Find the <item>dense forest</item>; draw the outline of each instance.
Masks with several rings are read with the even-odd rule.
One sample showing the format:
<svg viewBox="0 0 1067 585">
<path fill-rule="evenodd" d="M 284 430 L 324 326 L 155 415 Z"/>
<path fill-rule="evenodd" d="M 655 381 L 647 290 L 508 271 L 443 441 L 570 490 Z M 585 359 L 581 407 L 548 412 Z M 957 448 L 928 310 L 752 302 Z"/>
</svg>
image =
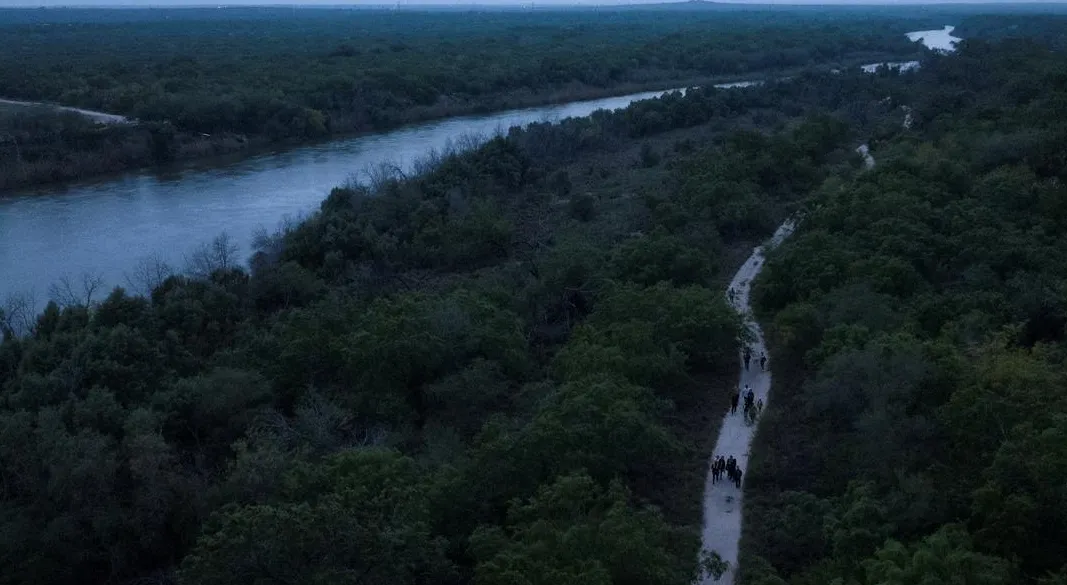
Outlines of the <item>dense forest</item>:
<svg viewBox="0 0 1067 585">
<path fill-rule="evenodd" d="M 687 583 L 696 575 L 705 462 L 735 378 L 740 324 L 721 292 L 731 267 L 831 172 L 848 174 L 859 168 L 848 124 L 878 125 L 898 118 L 881 96 L 905 80 L 854 73 L 805 76 L 761 89 L 695 90 L 584 118 L 514 130 L 476 150 L 444 156 L 415 178 L 380 176 L 372 186 L 337 188 L 310 219 L 259 241 L 249 270 L 235 266 L 226 237 L 204 251 L 197 276 L 148 272 L 151 293 L 140 298 L 118 288 L 104 299 L 55 302 L 32 321 L 29 335 L 16 335 L 9 314 L 0 358 L 0 578 L 5 583 L 571 583 Z"/>
<path fill-rule="evenodd" d="M 893 97 L 916 112 L 912 127 L 884 140 L 873 150 L 879 165 L 871 173 L 827 180 L 806 203 L 800 230 L 770 257 L 755 289 L 777 361 L 775 394 L 755 446 L 746 488 L 749 497 L 742 560 L 746 584 L 819 584 L 1067 583 L 1067 425 L 1064 376 L 1067 364 L 1067 186 L 1067 125 L 1061 113 L 1067 103 L 1067 68 L 1062 54 L 1023 39 L 996 45 L 967 42 L 961 55 L 925 61 L 914 92 Z"/>
<path fill-rule="evenodd" d="M 810 70 L 764 86 L 724 91 L 706 87 L 637 103 L 624 110 L 514 130 L 471 151 L 442 154 L 413 176 L 376 175 L 372 184 L 337 187 L 309 219 L 260 238 L 245 268 L 224 235 L 200 252 L 194 273 L 143 266 L 143 296 L 118 288 L 102 299 L 71 294 L 33 316 L 0 314 L 0 583 L 113 584 L 351 583 L 512 585 L 687 584 L 717 563 L 697 557 L 707 456 L 734 386 L 743 327 L 722 293 L 731 272 L 786 216 L 800 212 L 799 232 L 771 255 L 754 291 L 774 357 L 775 386 L 746 477 L 746 519 L 741 562 L 746 584 L 1063 584 L 1067 578 L 1064 369 L 1067 316 L 1065 154 L 1066 58 L 1039 43 L 1010 39 L 996 43 L 965 41 L 954 56 L 925 55 L 917 73 Z M 879 165 L 866 172 L 854 147 L 869 141 Z"/>
<path fill-rule="evenodd" d="M 818 65 L 831 65 L 919 54 L 902 34 L 929 20 L 868 16 L 847 19 L 800 13 L 665 13 L 654 18 L 624 12 L 440 13 L 334 10 L 290 10 L 249 9 L 233 11 L 233 18 L 209 18 L 216 10 L 162 10 L 159 20 L 53 25 L 49 22 L 0 24 L 0 45 L 8 48 L 0 59 L 0 96 L 51 101 L 117 113 L 148 121 L 170 121 L 177 129 L 305 137 L 332 131 L 372 130 L 452 111 L 458 106 L 500 110 L 552 92 L 563 92 L 557 99 L 578 98 L 588 91 L 649 83 L 682 82 Z"/>
<path fill-rule="evenodd" d="M 716 79 L 754 78 L 817 66 L 832 68 L 891 59 L 915 58 L 923 52 L 902 34 L 917 28 L 942 26 L 938 18 L 868 10 L 752 12 L 697 11 L 650 13 L 625 11 L 423 12 L 368 10 L 229 9 L 0 11 L 0 97 L 59 103 L 125 115 L 143 122 L 134 127 L 100 127 L 61 116 L 0 110 L 0 188 L 70 179 L 122 169 L 248 149 L 258 144 L 319 139 L 347 132 L 378 131 L 425 119 L 704 83 Z"/>
</svg>

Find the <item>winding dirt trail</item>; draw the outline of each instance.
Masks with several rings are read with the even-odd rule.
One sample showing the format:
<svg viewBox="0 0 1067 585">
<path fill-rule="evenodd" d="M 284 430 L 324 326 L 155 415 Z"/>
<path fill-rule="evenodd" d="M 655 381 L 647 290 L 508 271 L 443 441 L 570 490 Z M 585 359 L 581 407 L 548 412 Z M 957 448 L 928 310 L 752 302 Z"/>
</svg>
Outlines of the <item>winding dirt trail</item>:
<svg viewBox="0 0 1067 585">
<path fill-rule="evenodd" d="M 702 580 L 703 584 L 733 585 L 735 581 L 739 542 L 742 524 L 742 490 L 735 487 L 733 483 L 724 479 L 713 483 L 709 465 L 709 471 L 705 486 L 702 550 L 717 553 L 730 567 L 718 581 L 708 575 Z M 735 294 L 731 303 L 744 317 L 746 326 L 752 334 L 752 360 L 747 371 L 742 367 L 738 387 L 751 386 L 757 401 L 763 399 L 765 409 L 769 401 L 771 359 L 768 354 L 767 371 L 762 371 L 759 364 L 759 356 L 766 351 L 762 332 L 752 314 L 749 302 L 752 281 L 759 273 L 763 266 L 765 247 L 774 248 L 795 230 L 795 220 L 789 219 L 778 228 L 767 245 L 757 247 L 735 275 L 730 285 Z M 726 413 L 712 457 L 734 455 L 742 472 L 742 486 L 748 470 L 749 453 L 756 426 L 746 424 L 740 405 L 736 414 Z"/>
<path fill-rule="evenodd" d="M 101 112 L 41 102 L 31 102 L 16 100 L 0 99 L 0 104 L 24 107 L 47 107 L 62 111 L 72 112 L 82 115 L 99 124 L 122 124 L 131 123 L 131 120 L 123 116 Z"/>
<path fill-rule="evenodd" d="M 702 541 L 702 552 L 716 552 L 730 567 L 717 581 L 713 576 L 703 576 L 699 585 L 734 585 L 738 566 L 737 562 L 742 523 L 744 477 L 747 477 L 750 448 L 759 420 L 753 425 L 746 424 L 740 406 L 736 414 L 726 413 L 714 450 L 709 459 L 709 469 L 705 484 Z M 738 389 L 749 385 L 754 392 L 756 401 L 763 400 L 765 410 L 769 403 L 769 392 L 771 385 L 771 361 L 769 353 L 766 372 L 760 368 L 759 358 L 766 350 L 762 331 L 751 312 L 750 297 L 752 282 L 763 267 L 765 249 L 774 249 L 794 232 L 797 220 L 794 216 L 784 222 L 765 245 L 757 247 L 735 275 L 730 284 L 734 294 L 730 304 L 744 317 L 745 325 L 751 335 L 752 360 L 748 371 L 744 368 L 743 357 Z M 724 457 L 734 456 L 743 474 L 741 490 L 728 480 L 712 481 L 710 463 L 720 455 Z M 856 149 L 864 158 L 865 170 L 874 169 L 876 163 L 866 143 Z"/>
</svg>

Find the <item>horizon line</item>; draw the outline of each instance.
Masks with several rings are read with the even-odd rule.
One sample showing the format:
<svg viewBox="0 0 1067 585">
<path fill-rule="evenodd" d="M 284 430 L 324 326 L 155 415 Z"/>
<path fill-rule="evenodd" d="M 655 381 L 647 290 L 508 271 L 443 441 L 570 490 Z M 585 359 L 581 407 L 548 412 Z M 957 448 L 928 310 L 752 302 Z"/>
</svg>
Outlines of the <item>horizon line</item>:
<svg viewBox="0 0 1067 585">
<path fill-rule="evenodd" d="M 48 9 L 172 9 L 195 8 L 298 8 L 313 9 L 332 8 L 397 9 L 457 7 L 483 7 L 490 8 L 513 7 L 519 8 L 572 7 L 584 8 L 601 6 L 616 7 L 632 7 L 693 4 L 698 5 L 765 6 L 787 7 L 792 6 L 815 7 L 881 6 L 888 7 L 896 6 L 993 5 L 1014 6 L 1067 4 L 1067 0 L 1028 0 L 1021 2 L 1006 0 L 850 0 L 839 2 L 828 2 L 824 0 L 809 2 L 790 0 L 783 1 L 761 0 L 753 2 L 745 0 L 613 0 L 595 2 L 576 0 L 551 1 L 505 0 L 498 2 L 409 2 L 405 1 L 363 2 L 346 2 L 296 3 L 291 1 L 238 3 L 226 2 L 195 2 L 184 3 L 180 0 L 176 3 L 146 4 L 111 4 L 65 3 L 59 4 L 31 3 L 4 6 L 0 4 L 0 9 L 27 9 L 31 10 Z"/>
</svg>

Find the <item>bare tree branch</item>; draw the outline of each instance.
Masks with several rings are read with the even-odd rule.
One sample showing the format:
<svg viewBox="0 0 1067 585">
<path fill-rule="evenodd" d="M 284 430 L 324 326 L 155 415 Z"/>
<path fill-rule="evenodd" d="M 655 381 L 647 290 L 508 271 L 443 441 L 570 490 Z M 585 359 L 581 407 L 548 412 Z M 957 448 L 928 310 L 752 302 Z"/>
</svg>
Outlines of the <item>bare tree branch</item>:
<svg viewBox="0 0 1067 585">
<path fill-rule="evenodd" d="M 191 255 L 186 257 L 186 272 L 194 277 L 208 279 L 215 272 L 219 270 L 228 270 L 239 266 L 238 253 L 240 248 L 229 234 L 223 232 L 214 238 L 211 243 L 201 245 Z"/>
<path fill-rule="evenodd" d="M 62 307 L 80 306 L 91 307 L 93 303 L 93 298 L 104 285 L 104 280 L 101 275 L 87 272 L 83 272 L 77 280 L 69 275 L 62 276 L 58 283 L 52 284 L 49 288 L 49 298 Z"/>
<path fill-rule="evenodd" d="M 0 337 L 7 336 L 19 336 L 29 333 L 35 324 L 36 303 L 33 293 L 10 293 L 4 300 L 3 304 L 0 308 Z"/>
<path fill-rule="evenodd" d="M 125 280 L 131 292 L 147 297 L 168 278 L 175 274 L 175 270 L 158 255 L 154 254 L 143 258 L 136 263 L 132 271 L 124 274 Z"/>
</svg>

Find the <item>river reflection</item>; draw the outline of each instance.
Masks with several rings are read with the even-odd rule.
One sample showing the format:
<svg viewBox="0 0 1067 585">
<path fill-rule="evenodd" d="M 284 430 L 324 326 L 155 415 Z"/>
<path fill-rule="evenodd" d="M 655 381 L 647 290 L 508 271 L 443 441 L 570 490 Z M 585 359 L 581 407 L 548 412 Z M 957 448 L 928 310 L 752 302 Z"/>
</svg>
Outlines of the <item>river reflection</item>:
<svg viewBox="0 0 1067 585">
<path fill-rule="evenodd" d="M 447 119 L 385 133 L 340 140 L 257 155 L 188 163 L 177 168 L 149 169 L 80 183 L 44 188 L 0 197 L 0 301 L 13 293 L 31 293 L 40 307 L 51 285 L 64 276 L 76 277 L 86 272 L 102 276 L 107 287 L 125 284 L 125 274 L 144 258 L 155 257 L 182 268 L 185 255 L 225 231 L 242 247 L 241 254 L 247 256 L 253 235 L 259 228 L 274 229 L 284 217 L 298 217 L 313 211 L 333 187 L 343 183 L 359 171 L 388 162 L 407 170 L 415 160 L 433 150 L 442 150 L 456 139 L 468 135 L 488 136 L 514 126 L 588 115 L 599 109 L 621 109 L 633 102 L 662 95 L 661 91 L 490 114 Z M 951 26 L 942 30 L 909 32 L 909 37 L 937 48 L 952 47 Z M 743 81 L 717 85 L 721 88 L 752 86 L 761 82 Z"/>
<path fill-rule="evenodd" d="M 97 180 L 46 188 L 0 197 L 0 300 L 15 292 L 31 292 L 40 304 L 51 285 L 62 277 L 89 273 L 101 275 L 108 287 L 125 284 L 124 275 L 140 260 L 152 255 L 180 268 L 187 253 L 225 231 L 234 238 L 246 256 L 254 232 L 260 228 L 274 229 L 284 217 L 296 217 L 313 211 L 330 190 L 362 170 L 388 162 L 409 170 L 413 161 L 434 149 L 442 150 L 457 138 L 471 135 L 488 136 L 514 126 L 588 115 L 598 109 L 620 109 L 635 101 L 663 95 L 661 91 L 475 116 L 453 118 L 384 133 L 334 141 L 227 161 L 196 162 L 176 168 L 150 169 Z"/>
</svg>

